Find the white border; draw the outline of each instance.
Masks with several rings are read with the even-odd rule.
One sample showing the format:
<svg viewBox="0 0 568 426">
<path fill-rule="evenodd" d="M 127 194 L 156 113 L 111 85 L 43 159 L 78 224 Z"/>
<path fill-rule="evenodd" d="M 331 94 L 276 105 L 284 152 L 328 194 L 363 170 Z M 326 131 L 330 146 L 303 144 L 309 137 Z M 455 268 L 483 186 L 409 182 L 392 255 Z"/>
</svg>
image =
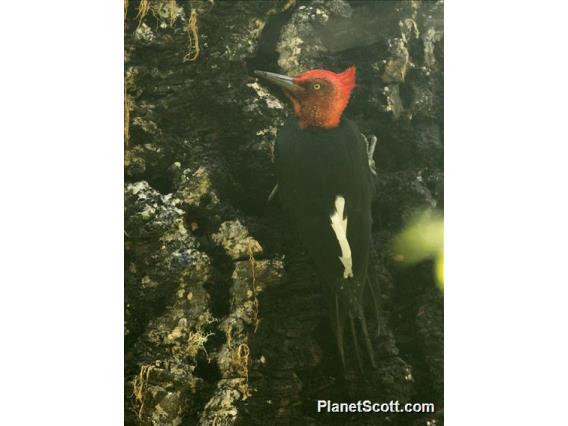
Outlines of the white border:
<svg viewBox="0 0 568 426">
<path fill-rule="evenodd" d="M 445 420 L 448 425 L 544 425 L 561 424 L 565 418 L 567 367 L 567 250 L 567 132 L 566 23 L 566 4 L 561 2 L 480 1 L 476 2 L 447 1 L 445 7 L 445 267 Z"/>
<path fill-rule="evenodd" d="M 122 293 L 123 177 L 123 2 L 57 1 L 4 2 L 2 6 L 0 85 L 1 131 L 0 174 L 2 201 L 0 225 L 0 291 L 1 381 L 2 424 L 114 425 L 123 424 L 123 298 Z"/>
<path fill-rule="evenodd" d="M 0 85 L 1 126 L 0 179 L 2 202 L 0 225 L 0 308 L 3 424 L 111 425 L 123 423 L 122 255 L 122 71 L 123 63 L 122 2 L 47 1 L 6 2 L 2 7 Z M 567 165 L 566 7 L 564 2 L 448 2 L 446 6 L 445 62 L 446 222 L 445 416 L 447 425 L 559 424 L 564 418 L 568 352 L 566 347 L 567 261 Z"/>
</svg>

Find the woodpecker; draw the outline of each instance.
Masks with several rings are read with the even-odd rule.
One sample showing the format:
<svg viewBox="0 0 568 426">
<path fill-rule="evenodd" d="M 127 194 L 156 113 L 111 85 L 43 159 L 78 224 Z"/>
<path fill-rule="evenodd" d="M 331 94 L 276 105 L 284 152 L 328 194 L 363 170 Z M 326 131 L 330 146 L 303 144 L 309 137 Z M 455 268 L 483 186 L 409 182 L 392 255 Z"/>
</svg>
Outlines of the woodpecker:
<svg viewBox="0 0 568 426">
<path fill-rule="evenodd" d="M 369 336 L 364 309 L 365 291 L 368 287 L 379 320 L 377 295 L 368 274 L 372 223 L 371 208 L 374 186 L 372 150 L 354 122 L 342 116 L 356 84 L 356 70 L 353 66 L 340 73 L 318 69 L 307 71 L 293 77 L 262 71 L 255 71 L 256 75 L 281 87 L 293 106 L 294 114 L 278 133 L 275 145 L 275 162 L 280 200 L 313 260 L 323 285 L 325 297 L 342 364 L 345 370 L 344 329 L 350 328 L 359 368 L 363 370 L 357 328 L 361 331 L 371 365 L 376 368 L 374 353 Z"/>
</svg>

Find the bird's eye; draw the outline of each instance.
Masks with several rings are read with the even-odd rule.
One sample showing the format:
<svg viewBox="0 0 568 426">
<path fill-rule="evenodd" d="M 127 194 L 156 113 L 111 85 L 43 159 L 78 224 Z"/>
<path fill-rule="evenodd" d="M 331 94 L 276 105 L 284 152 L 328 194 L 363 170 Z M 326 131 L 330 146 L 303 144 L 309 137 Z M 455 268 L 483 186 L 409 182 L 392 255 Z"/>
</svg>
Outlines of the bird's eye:
<svg viewBox="0 0 568 426">
<path fill-rule="evenodd" d="M 321 87 L 321 85 L 317 83 L 313 85 L 313 89 L 315 90 L 319 90 Z"/>
</svg>

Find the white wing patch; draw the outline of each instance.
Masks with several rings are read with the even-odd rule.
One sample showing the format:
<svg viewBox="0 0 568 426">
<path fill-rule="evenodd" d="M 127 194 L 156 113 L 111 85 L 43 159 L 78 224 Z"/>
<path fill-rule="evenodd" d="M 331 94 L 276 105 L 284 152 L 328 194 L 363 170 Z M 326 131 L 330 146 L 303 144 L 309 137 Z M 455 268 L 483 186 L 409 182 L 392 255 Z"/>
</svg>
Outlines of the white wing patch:
<svg viewBox="0 0 568 426">
<path fill-rule="evenodd" d="M 344 278 L 348 278 L 353 277 L 351 251 L 349 243 L 347 239 L 347 226 L 348 218 L 344 216 L 345 201 L 344 197 L 337 195 L 335 201 L 335 209 L 330 216 L 331 222 L 331 226 L 337 238 L 341 251 L 341 256 L 338 257 L 344 267 Z"/>
</svg>

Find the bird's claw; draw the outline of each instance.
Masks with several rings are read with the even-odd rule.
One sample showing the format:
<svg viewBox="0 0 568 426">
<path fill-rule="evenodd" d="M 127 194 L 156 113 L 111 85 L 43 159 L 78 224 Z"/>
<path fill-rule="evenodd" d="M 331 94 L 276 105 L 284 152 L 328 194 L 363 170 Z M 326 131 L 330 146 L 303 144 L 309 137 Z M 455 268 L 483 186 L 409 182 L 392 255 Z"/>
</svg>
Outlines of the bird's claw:
<svg viewBox="0 0 568 426">
<path fill-rule="evenodd" d="M 370 134 L 369 139 L 363 134 L 362 135 L 365 141 L 367 148 L 367 150 L 368 162 L 371 173 L 375 176 L 377 176 L 376 167 L 376 165 L 374 159 L 374 153 L 378 139 L 375 135 L 371 135 Z"/>
<path fill-rule="evenodd" d="M 271 202 L 273 198 L 274 198 L 278 191 L 278 183 L 276 183 L 269 196 L 267 201 L 270 202 Z"/>
</svg>

